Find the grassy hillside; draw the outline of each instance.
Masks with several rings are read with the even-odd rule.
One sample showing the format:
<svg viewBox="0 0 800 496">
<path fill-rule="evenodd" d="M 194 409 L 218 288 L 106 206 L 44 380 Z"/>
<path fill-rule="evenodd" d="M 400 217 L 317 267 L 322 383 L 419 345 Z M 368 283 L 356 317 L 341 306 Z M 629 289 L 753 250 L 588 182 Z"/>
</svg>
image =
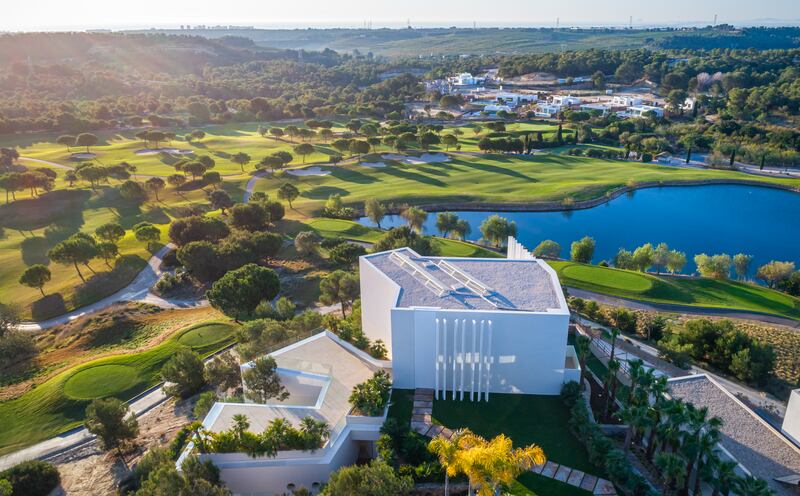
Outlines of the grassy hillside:
<svg viewBox="0 0 800 496">
<path fill-rule="evenodd" d="M 226 322 L 209 322 L 187 328 L 174 334 L 157 346 L 145 351 L 103 358 L 82 364 L 57 375 L 24 394 L 12 400 L 0 403 L 0 416 L 3 420 L 3 427 L 0 431 L 0 454 L 4 454 L 53 436 L 82 423 L 86 407 L 92 399 L 112 396 L 125 400 L 129 399 L 160 381 L 159 372 L 164 363 L 171 358 L 178 349 L 188 347 L 200 355 L 207 355 L 224 347 L 232 341 L 236 326 Z"/>
<path fill-rule="evenodd" d="M 567 286 L 629 299 L 658 303 L 741 310 L 773 314 L 800 320 L 800 299 L 760 286 L 729 281 L 701 278 L 684 278 L 662 277 L 650 274 L 571 262 L 549 262 L 556 270 L 562 283 Z"/>
</svg>

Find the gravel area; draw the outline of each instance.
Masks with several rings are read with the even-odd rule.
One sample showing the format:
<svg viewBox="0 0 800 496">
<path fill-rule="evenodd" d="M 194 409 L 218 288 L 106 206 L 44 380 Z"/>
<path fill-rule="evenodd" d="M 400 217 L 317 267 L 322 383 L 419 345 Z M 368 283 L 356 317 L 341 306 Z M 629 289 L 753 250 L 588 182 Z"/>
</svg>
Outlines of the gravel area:
<svg viewBox="0 0 800 496">
<path fill-rule="evenodd" d="M 800 450 L 717 383 L 704 375 L 678 378 L 670 380 L 669 386 L 672 396 L 692 403 L 698 407 L 707 407 L 711 416 L 720 417 L 723 421 L 721 445 L 752 473 L 765 480 L 778 495 L 800 495 L 800 489 L 783 484 L 773 479 L 800 473 Z"/>
<path fill-rule="evenodd" d="M 460 282 L 435 265 L 442 258 L 432 257 L 421 257 L 408 248 L 403 253 L 411 258 L 418 268 L 442 283 L 449 289 L 456 289 L 440 297 L 423 283 L 423 279 L 412 275 L 408 269 L 400 266 L 386 252 L 370 256 L 366 259 L 402 288 L 399 307 L 424 306 L 451 309 L 461 309 L 494 310 L 498 309 L 489 300 L 497 304 L 499 308 L 542 312 L 547 310 L 560 308 L 560 304 L 553 281 L 547 271 L 540 265 L 539 261 L 519 261 L 503 259 L 486 260 L 457 258 L 443 258 L 448 262 L 492 289 L 494 293 L 486 299 L 482 298 L 476 293 L 466 290 Z"/>
</svg>

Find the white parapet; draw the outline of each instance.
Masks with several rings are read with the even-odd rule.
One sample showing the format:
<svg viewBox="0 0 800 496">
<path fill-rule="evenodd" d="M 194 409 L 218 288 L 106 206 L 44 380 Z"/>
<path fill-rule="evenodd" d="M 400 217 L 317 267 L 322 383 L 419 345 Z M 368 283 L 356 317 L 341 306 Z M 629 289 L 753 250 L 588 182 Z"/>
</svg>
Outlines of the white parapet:
<svg viewBox="0 0 800 496">
<path fill-rule="evenodd" d="M 535 258 L 531 252 L 527 250 L 525 246 L 518 242 L 515 237 L 509 235 L 507 243 L 507 259 L 514 260 L 535 260 Z"/>
<path fill-rule="evenodd" d="M 800 446 L 800 389 L 796 389 L 791 392 L 781 429 L 782 433 L 788 437 L 792 442 L 799 446 Z"/>
</svg>

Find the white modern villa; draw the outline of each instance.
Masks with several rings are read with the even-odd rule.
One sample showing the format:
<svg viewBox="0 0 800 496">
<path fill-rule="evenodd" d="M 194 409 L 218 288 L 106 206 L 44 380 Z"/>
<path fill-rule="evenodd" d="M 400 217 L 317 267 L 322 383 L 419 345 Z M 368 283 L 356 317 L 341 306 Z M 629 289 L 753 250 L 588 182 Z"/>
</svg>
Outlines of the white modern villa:
<svg viewBox="0 0 800 496">
<path fill-rule="evenodd" d="M 202 422 L 206 430 L 217 433 L 230 429 L 235 424 L 235 415 L 245 415 L 250 423 L 250 432 L 261 433 L 273 419 L 284 418 L 296 427 L 305 416 L 325 421 L 331 429 L 329 439 L 323 447 L 313 452 L 300 450 L 278 451 L 277 456 L 251 456 L 246 453 L 216 453 L 198 454 L 201 460 L 210 460 L 221 470 L 221 478 L 234 495 L 251 496 L 272 496 L 278 494 L 291 494 L 292 490 L 303 487 L 315 494 L 333 471 L 343 466 L 355 464 L 359 459 L 371 459 L 376 455 L 375 444 L 386 416 L 368 417 L 354 414 L 348 400 L 353 387 L 371 378 L 376 371 L 389 368 L 389 362 L 377 360 L 327 330 L 271 353 L 278 366 L 277 371 L 282 383 L 291 395 L 285 400 L 266 404 L 217 402 Z M 177 462 L 179 467 L 195 447 L 190 443 Z M 252 366 L 252 362 L 242 365 L 242 371 Z"/>
<path fill-rule="evenodd" d="M 217 402 L 202 421 L 205 430 L 216 433 L 232 429 L 239 415 L 246 415 L 252 433 L 262 433 L 273 420 L 282 418 L 297 427 L 305 416 L 326 422 L 331 429 L 330 438 L 318 451 L 278 451 L 276 456 L 252 456 L 246 453 L 199 453 L 191 442 L 178 460 L 178 468 L 191 452 L 219 467 L 222 480 L 234 495 L 257 496 L 288 494 L 302 486 L 315 494 L 334 470 L 376 456 L 375 444 L 388 411 L 377 417 L 355 415 L 348 400 L 353 387 L 371 378 L 378 369 L 390 371 L 395 389 L 433 389 L 435 397 L 469 401 L 491 401 L 491 393 L 508 393 L 557 395 L 565 382 L 579 380 L 580 370 L 573 346 L 567 346 L 569 311 L 554 270 L 515 241 L 509 237 L 508 258 L 473 258 L 425 257 L 405 248 L 363 256 L 360 260 L 363 330 L 371 340 L 384 340 L 392 360 L 377 360 L 326 330 L 269 354 L 276 360 L 278 375 L 290 394 L 287 399 L 266 404 Z M 241 365 L 242 372 L 253 366 L 252 362 Z"/>
<path fill-rule="evenodd" d="M 511 393 L 557 395 L 565 382 L 579 379 L 580 371 L 574 349 L 566 343 L 570 313 L 555 271 L 542 260 L 535 258 L 513 238 L 509 238 L 508 257 L 487 259 L 420 256 L 408 247 L 364 256 L 360 260 L 362 327 L 368 338 L 386 343 L 392 363 L 394 387 L 406 389 L 425 388 L 434 390 L 437 398 L 448 397 L 476 401 L 489 399 L 490 393 Z"/>
</svg>

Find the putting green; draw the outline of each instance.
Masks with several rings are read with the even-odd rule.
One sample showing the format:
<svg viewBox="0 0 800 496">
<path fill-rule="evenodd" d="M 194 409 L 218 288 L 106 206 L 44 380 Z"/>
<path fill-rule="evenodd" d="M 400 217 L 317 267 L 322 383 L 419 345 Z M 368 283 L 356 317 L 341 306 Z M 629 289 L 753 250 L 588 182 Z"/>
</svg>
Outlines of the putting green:
<svg viewBox="0 0 800 496">
<path fill-rule="evenodd" d="M 178 342 L 183 345 L 195 348 L 206 346 L 215 343 L 220 342 L 230 337 L 234 329 L 233 325 L 225 323 L 211 323 L 201 325 L 193 328 L 180 335 Z"/>
<path fill-rule="evenodd" d="M 64 393 L 69 397 L 80 400 L 88 400 L 106 397 L 121 393 L 133 387 L 139 383 L 140 379 L 136 368 L 124 365 L 109 364 L 91 367 L 81 370 L 70 377 L 64 385 Z"/>
<path fill-rule="evenodd" d="M 569 278 L 580 281 L 589 281 L 596 285 L 616 289 L 637 292 L 645 292 L 651 289 L 653 284 L 652 279 L 643 274 L 620 271 L 598 271 L 595 267 L 582 265 L 566 265 L 561 271 L 563 275 Z"/>
</svg>

